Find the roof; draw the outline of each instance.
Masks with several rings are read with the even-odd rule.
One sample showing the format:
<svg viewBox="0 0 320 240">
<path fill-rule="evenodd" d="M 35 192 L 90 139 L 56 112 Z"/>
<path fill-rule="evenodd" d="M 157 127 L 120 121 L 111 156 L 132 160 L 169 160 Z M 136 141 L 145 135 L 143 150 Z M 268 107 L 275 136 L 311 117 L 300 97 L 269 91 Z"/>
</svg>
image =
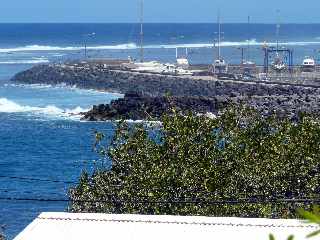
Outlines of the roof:
<svg viewBox="0 0 320 240">
<path fill-rule="evenodd" d="M 218 239 L 229 240 L 242 239 L 251 240 L 268 239 L 269 234 L 273 233 L 277 239 L 286 239 L 289 235 L 294 234 L 296 240 L 303 239 L 308 234 L 318 229 L 316 225 L 309 225 L 297 220 L 246 219 L 240 218 L 189 217 L 169 216 L 118 215 L 96 214 L 52 213 L 42 213 L 23 231 L 13 240 L 60 240 L 64 239 L 73 240 L 105 240 L 109 239 L 120 240 L 151 240 L 184 239 L 182 240 L 194 239 L 198 240 L 203 239 Z"/>
</svg>

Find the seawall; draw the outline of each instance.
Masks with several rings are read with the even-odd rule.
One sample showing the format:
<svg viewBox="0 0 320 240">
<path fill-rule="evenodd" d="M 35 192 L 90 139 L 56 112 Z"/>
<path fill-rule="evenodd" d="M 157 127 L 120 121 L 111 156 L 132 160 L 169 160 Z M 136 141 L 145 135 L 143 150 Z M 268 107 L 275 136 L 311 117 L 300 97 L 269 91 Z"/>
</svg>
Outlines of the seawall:
<svg viewBox="0 0 320 240">
<path fill-rule="evenodd" d="M 139 73 L 110 68 L 99 68 L 94 66 L 86 67 L 73 67 L 65 65 L 39 65 L 17 74 L 11 80 L 15 82 L 31 84 L 59 84 L 63 83 L 73 86 L 75 85 L 80 88 L 92 89 L 122 93 L 133 91 L 139 92 L 147 96 L 163 96 L 168 94 L 174 96 L 201 96 L 205 97 L 224 96 L 259 96 L 305 94 L 311 94 L 320 93 L 317 86 L 306 86 L 285 84 L 281 83 L 278 84 L 240 81 L 223 81 L 214 79 L 209 76 L 196 77 L 190 76 L 173 76 L 145 73 Z"/>
</svg>

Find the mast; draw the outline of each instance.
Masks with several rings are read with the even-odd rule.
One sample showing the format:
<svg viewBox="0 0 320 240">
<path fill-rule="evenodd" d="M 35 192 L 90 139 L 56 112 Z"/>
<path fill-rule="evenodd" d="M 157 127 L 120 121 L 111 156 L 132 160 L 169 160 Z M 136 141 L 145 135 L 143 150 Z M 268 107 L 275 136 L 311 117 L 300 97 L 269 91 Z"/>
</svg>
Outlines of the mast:
<svg viewBox="0 0 320 240">
<path fill-rule="evenodd" d="M 247 45 L 248 43 L 247 48 L 247 62 L 251 61 L 250 60 L 250 16 L 248 16 L 248 40 Z"/>
<path fill-rule="evenodd" d="M 278 53 L 279 47 L 279 43 L 280 27 L 280 10 L 277 10 L 277 18 L 276 33 L 276 49 Z"/>
<path fill-rule="evenodd" d="M 143 29 L 144 13 L 144 0 L 140 0 L 140 61 L 143 62 L 144 62 L 144 33 Z"/>
<path fill-rule="evenodd" d="M 220 9 L 218 12 L 218 58 L 220 61 L 221 57 L 221 45 L 220 47 L 221 43 L 221 24 L 220 13 Z"/>
</svg>

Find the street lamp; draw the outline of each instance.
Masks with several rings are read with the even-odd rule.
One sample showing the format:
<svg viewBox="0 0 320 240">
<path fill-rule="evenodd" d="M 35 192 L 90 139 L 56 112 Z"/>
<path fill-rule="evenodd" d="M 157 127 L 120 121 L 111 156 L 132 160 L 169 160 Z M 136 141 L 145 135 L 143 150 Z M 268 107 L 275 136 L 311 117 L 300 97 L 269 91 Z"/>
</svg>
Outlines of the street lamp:
<svg viewBox="0 0 320 240">
<path fill-rule="evenodd" d="M 84 39 L 84 51 L 85 59 L 87 59 L 87 38 L 92 37 L 93 37 L 97 34 L 94 32 L 93 33 L 85 34 L 83 35 Z"/>
</svg>

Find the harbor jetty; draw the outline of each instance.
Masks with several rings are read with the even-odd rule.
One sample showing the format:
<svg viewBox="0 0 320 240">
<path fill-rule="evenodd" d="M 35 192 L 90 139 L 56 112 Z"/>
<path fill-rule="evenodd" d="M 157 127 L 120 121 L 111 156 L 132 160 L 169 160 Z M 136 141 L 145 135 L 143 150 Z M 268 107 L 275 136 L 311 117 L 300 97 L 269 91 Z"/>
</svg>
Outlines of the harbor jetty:
<svg viewBox="0 0 320 240">
<path fill-rule="evenodd" d="M 209 67 L 200 66 L 196 69 L 197 74 L 185 76 L 133 71 L 124 67 L 123 62 L 119 61 L 105 62 L 99 61 L 95 62 L 76 62 L 60 64 L 37 65 L 30 69 L 16 74 L 11 80 L 17 83 L 32 84 L 64 84 L 81 88 L 90 89 L 126 94 L 124 99 L 117 100 L 108 105 L 104 104 L 94 106 L 92 110 L 84 115 L 84 120 L 106 120 L 124 118 L 137 119 L 144 119 L 148 116 L 157 118 L 173 104 L 183 111 L 193 111 L 197 113 L 216 113 L 230 103 L 238 104 L 243 103 L 256 108 L 267 114 L 276 111 L 293 117 L 300 112 L 318 112 L 320 105 L 318 98 L 320 91 L 320 81 L 314 76 L 307 78 L 296 79 L 290 82 L 282 77 L 275 79 L 262 80 L 257 78 L 253 79 L 233 78 L 219 78 L 209 73 Z M 170 96 L 170 103 L 166 96 Z"/>
</svg>

